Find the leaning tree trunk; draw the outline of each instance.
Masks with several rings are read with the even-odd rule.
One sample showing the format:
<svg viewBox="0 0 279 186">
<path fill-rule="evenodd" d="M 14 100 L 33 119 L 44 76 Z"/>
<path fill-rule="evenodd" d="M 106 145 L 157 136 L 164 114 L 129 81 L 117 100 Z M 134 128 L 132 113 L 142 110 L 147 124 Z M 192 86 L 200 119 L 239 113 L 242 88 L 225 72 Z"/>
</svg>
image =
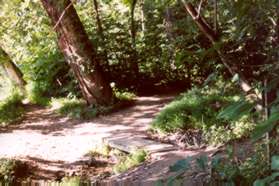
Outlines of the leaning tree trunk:
<svg viewBox="0 0 279 186">
<path fill-rule="evenodd" d="M 23 92 L 25 92 L 25 87 L 26 83 L 24 79 L 23 78 L 23 74 L 20 70 L 13 62 L 10 57 L 3 48 L 0 47 L 0 64 L 3 68 L 9 79 Z"/>
<path fill-rule="evenodd" d="M 213 45 L 214 46 L 219 42 L 220 38 L 207 22 L 197 11 L 191 3 L 184 3 L 185 8 L 190 15 L 193 19 L 196 24 L 205 36 L 210 40 Z M 239 74 L 239 84 L 243 91 L 247 93 L 248 92 L 253 89 L 252 88 L 244 76 L 240 71 L 236 65 L 229 59 L 221 49 L 215 47 L 216 50 L 219 55 L 220 58 L 224 65 L 232 75 Z M 260 97 L 259 95 L 256 96 Z"/>
<path fill-rule="evenodd" d="M 93 104 L 106 105 L 110 104 L 113 100 L 112 91 L 110 86 L 100 66 L 100 58 L 97 57 L 97 54 L 92 44 L 89 39 L 87 34 L 73 6 L 72 1 L 68 0 L 41 0 L 42 3 L 46 11 L 51 19 L 58 36 L 58 44 L 60 49 L 63 53 L 66 59 L 79 83 L 80 88 L 84 97 L 88 104 Z"/>
</svg>

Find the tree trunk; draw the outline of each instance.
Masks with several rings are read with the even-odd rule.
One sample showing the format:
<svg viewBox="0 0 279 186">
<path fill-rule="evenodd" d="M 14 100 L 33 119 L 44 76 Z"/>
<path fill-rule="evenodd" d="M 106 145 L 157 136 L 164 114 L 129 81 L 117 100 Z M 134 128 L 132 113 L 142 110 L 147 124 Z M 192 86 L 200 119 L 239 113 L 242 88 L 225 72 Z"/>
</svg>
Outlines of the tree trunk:
<svg viewBox="0 0 279 186">
<path fill-rule="evenodd" d="M 19 87 L 22 92 L 25 92 L 25 87 L 26 83 L 24 79 L 23 78 L 23 74 L 20 70 L 13 62 L 9 56 L 5 51 L 4 49 L 0 47 L 0 60 L 1 58 L 0 64 L 3 68 L 9 79 L 18 87 Z"/>
<path fill-rule="evenodd" d="M 104 37 L 102 24 L 101 19 L 99 13 L 99 8 L 97 0 L 93 0 L 94 7 L 96 19 L 98 33 L 102 40 L 104 41 Z"/>
<path fill-rule="evenodd" d="M 131 9 L 131 34 L 132 42 L 132 46 L 135 50 L 136 46 L 136 33 L 135 22 L 134 17 L 135 9 L 137 1 L 138 0 L 132 0 Z"/>
<path fill-rule="evenodd" d="M 138 75 L 139 71 L 139 69 L 137 61 L 137 57 L 136 40 L 136 28 L 134 14 L 135 14 L 135 10 L 137 2 L 137 0 L 132 0 L 131 7 L 131 31 L 130 29 L 131 33 L 132 47 L 133 50 L 131 63 L 132 69 L 134 72 L 136 77 Z"/>
<path fill-rule="evenodd" d="M 140 4 L 141 10 L 141 27 L 143 35 L 144 35 L 145 29 L 145 20 L 144 5 L 144 0 L 141 0 Z"/>
<path fill-rule="evenodd" d="M 88 104 L 92 104 L 107 105 L 111 104 L 113 100 L 112 90 L 100 66 L 100 58 L 98 58 L 97 54 L 92 44 L 89 39 L 87 34 L 70 0 L 41 0 L 42 3 L 46 11 L 51 19 L 58 36 L 58 44 L 60 49 L 63 53 L 66 59 L 79 83 L 80 88 L 84 97 Z"/>
</svg>

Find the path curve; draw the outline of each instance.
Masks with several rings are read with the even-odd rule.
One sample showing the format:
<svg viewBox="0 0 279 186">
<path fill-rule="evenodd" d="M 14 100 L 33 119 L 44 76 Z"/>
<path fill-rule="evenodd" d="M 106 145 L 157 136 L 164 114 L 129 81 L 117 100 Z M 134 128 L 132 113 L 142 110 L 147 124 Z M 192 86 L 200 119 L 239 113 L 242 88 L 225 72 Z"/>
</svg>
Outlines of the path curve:
<svg viewBox="0 0 279 186">
<path fill-rule="evenodd" d="M 103 138 L 112 136 L 123 135 L 144 135 L 149 125 L 156 114 L 169 102 L 175 97 L 171 95 L 165 96 L 137 97 L 134 106 L 108 115 L 99 117 L 90 121 L 83 121 L 70 119 L 66 117 L 58 116 L 48 109 L 36 107 L 31 109 L 26 113 L 25 117 L 20 125 L 15 125 L 8 128 L 0 129 L 0 158 L 15 158 L 19 159 L 26 158 L 37 160 L 57 162 L 61 161 L 67 163 L 75 162 L 83 158 L 85 154 L 92 150 L 97 145 L 101 143 Z"/>
</svg>

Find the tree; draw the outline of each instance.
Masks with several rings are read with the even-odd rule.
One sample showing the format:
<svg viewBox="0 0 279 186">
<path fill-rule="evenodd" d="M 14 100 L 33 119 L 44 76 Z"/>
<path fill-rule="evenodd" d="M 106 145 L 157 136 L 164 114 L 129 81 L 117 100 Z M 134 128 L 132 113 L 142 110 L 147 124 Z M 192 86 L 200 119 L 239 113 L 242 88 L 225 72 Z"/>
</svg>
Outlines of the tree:
<svg viewBox="0 0 279 186">
<path fill-rule="evenodd" d="M 101 19 L 99 11 L 99 5 L 97 0 L 93 0 L 93 6 L 95 13 L 95 17 L 97 26 L 97 30 L 98 34 L 101 39 L 102 43 L 104 47 L 104 59 L 106 63 L 107 65 L 108 63 L 108 54 L 107 50 L 105 46 L 105 41 L 104 30 L 103 28 Z"/>
<path fill-rule="evenodd" d="M 0 64 L 2 67 L 4 71 L 8 77 L 17 87 L 21 89 L 22 92 L 25 92 L 25 87 L 26 83 L 24 79 L 23 78 L 23 74 L 17 66 L 16 66 L 7 53 L 1 46 L 0 48 Z"/>
<path fill-rule="evenodd" d="M 113 100 L 112 90 L 110 86 L 108 81 L 104 75 L 104 73 L 100 66 L 100 59 L 97 55 L 96 51 L 91 43 L 85 30 L 73 6 L 73 3 L 69 0 L 41 0 L 42 3 L 47 13 L 51 19 L 55 29 L 58 36 L 58 43 L 59 47 L 63 54 L 67 62 L 70 66 L 73 72 L 79 83 L 80 88 L 84 97 L 88 104 L 92 104 L 107 105 L 111 104 Z"/>
<path fill-rule="evenodd" d="M 132 66 L 134 73 L 135 71 L 136 76 L 138 75 L 139 69 L 137 59 L 138 61 L 137 57 L 136 40 L 136 33 L 137 31 L 135 21 L 135 10 L 137 2 L 137 0 L 132 0 L 131 3 L 130 7 L 131 11 L 131 36 L 132 42 L 133 54 L 133 58 L 131 58 L 135 61 L 132 61 Z"/>
<path fill-rule="evenodd" d="M 239 75 L 239 84 L 243 91 L 247 93 L 253 89 L 242 73 L 238 68 L 237 65 L 230 61 L 230 60 L 224 53 L 220 48 L 216 47 L 220 41 L 220 38 L 218 34 L 216 34 L 216 30 L 212 28 L 201 14 L 201 6 L 203 1 L 201 1 L 198 11 L 191 3 L 183 1 L 184 6 L 188 13 L 192 18 L 193 20 L 202 32 L 210 41 L 215 48 L 220 58 L 224 65 L 228 70 L 231 74 L 233 76 L 237 74 Z M 257 98 L 257 99 L 262 97 L 261 96 L 256 94 Z"/>
</svg>

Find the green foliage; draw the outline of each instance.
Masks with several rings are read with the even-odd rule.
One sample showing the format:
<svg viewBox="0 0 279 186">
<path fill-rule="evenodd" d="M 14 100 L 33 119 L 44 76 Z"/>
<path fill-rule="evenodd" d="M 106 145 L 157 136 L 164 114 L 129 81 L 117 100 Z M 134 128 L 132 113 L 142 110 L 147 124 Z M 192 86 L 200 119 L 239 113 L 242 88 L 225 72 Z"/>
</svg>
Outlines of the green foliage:
<svg viewBox="0 0 279 186">
<path fill-rule="evenodd" d="M 25 166 L 26 166 L 23 162 L 16 160 L 12 159 L 8 159 L 2 158 L 0 160 L 0 181 L 5 181 L 7 184 L 10 181 L 15 180 L 13 179 L 20 177 L 18 176 L 23 175 L 26 174 L 22 171 L 27 171 Z"/>
<path fill-rule="evenodd" d="M 205 171 L 208 165 L 208 157 L 206 156 L 201 156 L 197 158 L 196 161 L 197 164 L 199 168 L 203 171 Z"/>
<path fill-rule="evenodd" d="M 96 117 L 97 113 L 98 115 L 98 109 L 93 106 L 88 106 L 85 101 L 80 99 L 74 98 L 71 99 L 67 98 L 52 98 L 50 104 L 52 109 L 56 111 L 58 113 L 72 118 L 83 119 L 88 119 Z"/>
<path fill-rule="evenodd" d="M 233 139 L 239 139 L 244 137 L 248 137 L 255 126 L 253 123 L 250 113 L 246 112 L 240 116 L 234 116 L 234 118 L 222 117 L 228 110 L 229 107 L 231 111 L 232 106 L 226 107 L 229 105 L 239 105 L 238 96 L 233 96 L 235 92 L 230 89 L 226 90 L 229 94 L 224 92 L 219 88 L 199 89 L 195 88 L 181 95 L 176 99 L 165 107 L 155 119 L 152 124 L 152 129 L 161 132 L 173 132 L 179 130 L 197 129 L 202 130 L 204 138 L 206 139 L 208 143 L 216 145 L 219 144 L 223 144 Z M 249 105 L 249 110 L 251 109 Z"/>
<path fill-rule="evenodd" d="M 141 163 L 145 161 L 147 156 L 147 152 L 143 150 L 138 150 L 120 160 L 115 166 L 114 164 L 113 171 L 116 173 L 120 173 L 124 172 L 133 167 L 137 166 Z"/>
<path fill-rule="evenodd" d="M 237 139 L 241 139 L 248 138 L 256 126 L 252 121 L 250 117 L 246 116 L 236 121 L 229 121 L 227 126 L 222 126 L 214 125 L 208 128 L 209 129 L 203 128 L 205 140 L 206 139 L 207 140 L 209 144 L 217 145 L 224 144 L 232 140 Z"/>
<path fill-rule="evenodd" d="M 154 129 L 160 130 L 162 132 L 169 132 L 174 131 L 178 129 L 186 129 L 193 128 L 200 129 L 205 126 L 209 127 L 216 124 L 220 125 L 224 124 L 224 120 L 217 119 L 217 114 L 219 109 L 220 110 L 222 105 L 228 104 L 231 98 L 222 96 L 217 94 L 204 94 L 201 89 L 193 89 L 185 93 L 180 96 L 175 100 L 165 107 L 165 109 L 161 111 L 161 113 L 157 116 L 153 122 L 152 127 Z"/>
<path fill-rule="evenodd" d="M 216 155 L 210 159 L 209 157 L 201 155 L 195 159 L 195 165 L 191 162 L 191 158 L 188 158 L 179 160 L 173 165 L 169 167 L 170 171 L 176 172 L 175 176 L 171 177 L 167 180 L 167 183 L 172 183 L 183 178 L 183 174 L 188 171 L 194 169 L 196 170 L 205 174 L 203 175 L 209 175 L 199 180 L 204 182 L 204 184 L 209 185 L 251 185 L 259 178 L 265 177 L 269 174 L 269 169 L 265 152 L 264 146 L 257 146 L 254 153 L 247 157 L 247 158 L 240 161 L 235 161 L 235 158 L 231 148 L 228 148 L 225 156 Z M 277 161 L 278 157 L 274 156 L 272 159 L 272 164 L 274 164 L 275 172 L 278 168 Z M 270 176 L 264 180 L 270 179 Z M 262 179 L 261 181 L 256 181 L 262 183 Z M 273 174 L 273 176 L 273 177 L 277 174 Z M 161 181 L 159 182 L 164 185 Z"/>
<path fill-rule="evenodd" d="M 279 171 L 278 173 L 279 168 L 278 163 L 279 156 L 274 156 L 276 155 L 272 156 L 271 166 L 271 170 L 273 171 L 271 174 L 271 175 L 264 177 L 266 178 L 256 180 L 253 185 L 256 186 L 273 185 L 278 185 L 278 181 L 275 181 L 277 180 L 275 179 L 279 177 Z"/>
<path fill-rule="evenodd" d="M 113 150 L 108 144 L 104 143 L 100 145 L 95 147 L 95 148 L 88 153 L 90 156 L 95 157 L 103 156 L 105 157 L 109 157 L 112 150 Z"/>
<path fill-rule="evenodd" d="M 243 116 L 249 114 L 254 107 L 255 105 L 255 103 L 251 103 L 245 100 L 240 100 L 236 102 L 232 104 L 231 104 L 221 112 L 219 113 L 218 117 L 223 118 L 227 120 L 237 120 L 241 118 Z"/>
<path fill-rule="evenodd" d="M 277 111 L 275 112 L 273 112 L 269 118 L 265 121 L 264 121 L 256 126 L 256 127 L 252 135 L 253 140 L 257 140 L 263 136 L 265 134 L 271 131 L 276 125 L 279 119 L 279 112 Z"/>
<path fill-rule="evenodd" d="M 250 155 L 243 160 L 238 162 L 234 161 L 234 157 L 229 150 L 227 153 L 228 157 L 229 158 L 225 158 L 212 166 L 213 170 L 213 175 L 211 179 L 214 180 L 220 183 L 226 183 L 228 182 L 233 184 L 248 185 L 252 185 L 255 180 L 268 174 L 269 170 L 268 164 L 267 163 L 267 159 L 264 146 L 256 146 L 254 153 Z"/>
<path fill-rule="evenodd" d="M 36 0 L 26 0 L 22 1 L 12 0 L 8 2 L 1 2 L 0 19 L 1 24 L 0 29 L 0 43 L 9 53 L 16 64 L 18 64 L 24 75 L 24 79 L 28 81 L 27 92 L 27 97 L 30 99 L 31 103 L 43 105 L 47 105 L 48 100 L 47 97 L 55 96 L 59 95 L 64 96 L 71 92 L 75 92 L 77 85 L 72 76 L 69 72 L 69 68 L 59 50 L 57 44 L 57 39 L 55 31 L 52 29 L 50 19 L 49 19 L 40 2 Z"/>
<path fill-rule="evenodd" d="M 171 172 L 185 171 L 191 167 L 190 164 L 190 160 L 192 159 L 188 158 L 186 159 L 178 160 L 175 164 L 170 166 L 169 169 Z"/>
<path fill-rule="evenodd" d="M 121 101 L 130 101 L 134 100 L 135 96 L 136 97 L 135 93 L 125 90 L 121 90 L 116 88 L 115 86 L 113 89 L 113 92 L 116 98 Z"/>
<path fill-rule="evenodd" d="M 0 101 L 5 99 L 6 98 L 10 95 L 10 91 L 11 93 L 13 88 L 14 88 L 12 83 L 8 78 L 4 76 L 4 72 L 2 70 L 4 69 L 0 68 Z"/>
<path fill-rule="evenodd" d="M 30 102 L 30 103 L 38 105 L 47 106 L 49 103 L 50 99 L 47 97 L 42 95 L 42 93 L 46 91 L 48 87 L 44 82 L 34 82 L 32 81 L 28 83 L 26 87 L 27 95 L 27 97 Z"/>
<path fill-rule="evenodd" d="M 57 185 L 64 186 L 78 186 L 82 185 L 82 179 L 80 177 L 76 176 L 74 177 L 64 177 L 61 182 L 62 183 L 60 183 Z"/>
<path fill-rule="evenodd" d="M 0 125 L 4 126 L 16 121 L 20 119 L 22 116 L 24 112 L 24 109 L 22 103 L 23 96 L 20 94 L 18 90 L 14 89 L 8 97 L 1 101 L 0 102 Z"/>
</svg>

